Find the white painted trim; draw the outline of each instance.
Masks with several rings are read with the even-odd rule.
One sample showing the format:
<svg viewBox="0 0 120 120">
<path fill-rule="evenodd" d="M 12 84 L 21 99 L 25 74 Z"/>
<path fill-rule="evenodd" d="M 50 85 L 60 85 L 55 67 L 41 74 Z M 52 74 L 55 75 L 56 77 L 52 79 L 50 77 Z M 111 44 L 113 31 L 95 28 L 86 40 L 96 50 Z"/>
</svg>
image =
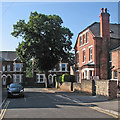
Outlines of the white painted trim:
<svg viewBox="0 0 120 120">
<path fill-rule="evenodd" d="M 6 77 L 7 79 L 7 77 L 4 73 L 1 77 L 1 78 Z"/>
<path fill-rule="evenodd" d="M 79 37 L 82 36 L 82 35 L 87 33 L 88 31 L 89 33 L 89 29 L 86 30 L 82 33 L 79 35 Z"/>
<path fill-rule="evenodd" d="M 88 48 L 92 48 L 94 46 L 92 45 L 90 46 L 88 46 Z"/>
<path fill-rule="evenodd" d="M 36 75 L 38 75 L 38 77 L 39 81 L 36 81 L 36 83 L 45 83 L 46 79 L 45 74 L 42 74 L 37 73 Z M 43 81 L 40 81 L 40 74 L 41 75 L 43 76 Z"/>
<path fill-rule="evenodd" d="M 9 76 L 11 78 L 13 77 L 9 74 L 8 73 L 7 78 Z"/>
<path fill-rule="evenodd" d="M 86 70 L 94 70 L 94 68 L 83 68 L 82 71 L 83 72 Z"/>
<path fill-rule="evenodd" d="M 83 48 L 82 51 L 85 51 L 86 48 Z"/>
</svg>

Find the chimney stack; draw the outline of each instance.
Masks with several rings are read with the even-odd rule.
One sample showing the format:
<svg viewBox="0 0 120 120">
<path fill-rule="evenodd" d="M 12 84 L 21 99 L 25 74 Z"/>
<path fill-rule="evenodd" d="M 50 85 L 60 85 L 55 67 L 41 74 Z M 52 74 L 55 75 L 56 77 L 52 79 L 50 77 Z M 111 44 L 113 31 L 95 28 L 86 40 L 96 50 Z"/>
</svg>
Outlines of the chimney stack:
<svg viewBox="0 0 120 120">
<path fill-rule="evenodd" d="M 99 18 L 100 16 L 100 35 L 101 37 L 105 37 L 109 38 L 110 36 L 109 22 L 109 18 L 110 14 L 108 13 L 107 12 L 107 8 L 103 9 L 105 8 L 101 8 L 101 12 Z M 105 11 L 105 12 L 104 13 L 104 11 Z"/>
<path fill-rule="evenodd" d="M 100 16 L 100 36 L 102 37 L 101 46 L 100 61 L 100 79 L 104 79 L 107 80 L 109 75 L 108 72 L 109 72 L 108 67 L 109 69 L 109 62 L 108 64 L 109 58 L 109 53 L 110 39 L 110 30 L 109 25 L 110 27 L 109 22 L 109 18 L 110 14 L 108 13 L 107 12 L 107 8 L 103 9 L 104 8 L 101 8 L 101 12 L 99 18 Z"/>
</svg>

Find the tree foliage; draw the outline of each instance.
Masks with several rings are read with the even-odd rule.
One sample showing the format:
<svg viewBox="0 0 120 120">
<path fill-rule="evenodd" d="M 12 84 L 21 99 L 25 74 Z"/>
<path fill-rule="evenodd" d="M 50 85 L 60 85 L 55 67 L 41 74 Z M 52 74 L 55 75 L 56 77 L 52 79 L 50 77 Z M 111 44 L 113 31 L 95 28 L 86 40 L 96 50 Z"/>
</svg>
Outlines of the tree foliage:
<svg viewBox="0 0 120 120">
<path fill-rule="evenodd" d="M 26 24 L 25 20 L 20 20 L 16 23 L 18 24 L 13 25 L 13 31 L 11 34 L 15 37 L 20 37 L 24 40 L 21 43 L 20 42 L 16 51 L 19 57 L 22 61 L 27 61 L 34 57 L 35 61 L 35 62 L 40 69 L 46 71 L 44 70 L 49 70 L 53 68 L 54 68 L 55 64 L 61 59 L 59 58 L 64 58 L 69 51 L 70 51 L 72 47 L 71 46 L 72 44 L 71 39 L 73 34 L 71 32 L 68 28 L 64 27 L 61 25 L 63 22 L 61 18 L 59 16 L 55 15 L 49 15 L 39 14 L 36 12 L 31 13 L 29 19 L 29 20 Z"/>
<path fill-rule="evenodd" d="M 31 13 L 28 22 L 25 22 L 25 20 L 20 20 L 16 23 L 18 24 L 13 25 L 13 31 L 11 34 L 15 37 L 20 37 L 24 40 L 21 43 L 20 42 L 16 51 L 21 61 L 27 62 L 28 61 L 32 58 L 34 58 L 34 64 L 37 65 L 35 66 L 41 70 L 46 71 L 47 71 L 54 68 L 54 67 L 58 62 L 60 59 L 65 57 L 69 52 L 72 48 L 71 46 L 72 44 L 71 39 L 73 35 L 69 29 L 65 27 L 62 26 L 63 21 L 62 20 L 59 16 L 55 15 L 48 15 L 40 14 L 36 12 Z"/>
</svg>

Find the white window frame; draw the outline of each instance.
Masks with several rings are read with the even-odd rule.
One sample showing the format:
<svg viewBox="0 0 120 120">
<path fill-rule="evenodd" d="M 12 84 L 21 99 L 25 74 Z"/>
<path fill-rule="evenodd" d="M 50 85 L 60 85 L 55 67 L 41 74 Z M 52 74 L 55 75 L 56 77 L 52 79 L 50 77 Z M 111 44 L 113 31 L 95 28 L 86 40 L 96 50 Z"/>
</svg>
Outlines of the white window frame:
<svg viewBox="0 0 120 120">
<path fill-rule="evenodd" d="M 82 46 L 82 36 L 80 36 L 80 46 Z"/>
<path fill-rule="evenodd" d="M 86 32 L 86 43 L 90 42 L 89 41 L 89 32 Z"/>
<path fill-rule="evenodd" d="M 85 41 L 85 34 L 83 34 L 83 44 L 87 43 Z"/>
<path fill-rule="evenodd" d="M 89 49 L 89 61 L 92 61 L 93 53 L 93 48 L 91 46 Z"/>
<path fill-rule="evenodd" d="M 3 72 L 5 72 L 5 65 L 3 65 Z"/>
<path fill-rule="evenodd" d="M 13 82 L 16 83 L 17 81 L 16 80 L 16 76 L 18 75 L 20 79 L 19 78 L 19 83 L 23 82 L 22 81 L 22 78 L 23 74 L 17 74 L 13 74 Z"/>
<path fill-rule="evenodd" d="M 118 73 L 117 70 L 115 70 L 113 71 L 113 79 L 117 79 L 118 78 Z M 117 76 L 115 76 L 117 74 Z M 115 74 L 115 73 L 117 73 Z"/>
<path fill-rule="evenodd" d="M 14 63 L 13 66 L 13 68 L 14 66 L 13 71 L 21 72 L 22 72 L 23 64 L 24 63 Z M 15 66 L 20 65 L 20 70 L 19 71 L 15 68 L 18 68 Z"/>
<path fill-rule="evenodd" d="M 83 49 L 83 54 L 84 52 L 83 57 L 83 63 L 85 63 L 85 58 L 86 60 L 85 53 L 85 49 Z"/>
<path fill-rule="evenodd" d="M 36 83 L 44 83 L 45 81 L 45 74 L 36 74 Z M 43 76 L 43 80 L 41 82 L 41 76 Z M 37 77 L 38 75 L 38 79 L 37 81 Z"/>
</svg>

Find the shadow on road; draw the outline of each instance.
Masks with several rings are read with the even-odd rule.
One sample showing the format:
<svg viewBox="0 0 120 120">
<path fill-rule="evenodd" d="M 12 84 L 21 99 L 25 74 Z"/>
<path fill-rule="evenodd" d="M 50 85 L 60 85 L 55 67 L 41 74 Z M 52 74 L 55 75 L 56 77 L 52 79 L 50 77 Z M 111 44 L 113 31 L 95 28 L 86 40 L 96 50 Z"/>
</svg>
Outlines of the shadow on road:
<svg viewBox="0 0 120 120">
<path fill-rule="evenodd" d="M 82 107 L 88 107 L 88 105 L 86 105 L 78 104 L 74 102 L 71 100 L 66 99 L 61 97 L 56 96 L 56 94 L 47 92 L 44 93 L 40 92 L 25 92 L 25 96 L 24 98 L 20 97 L 11 98 L 7 99 L 11 102 L 10 103 L 7 109 L 17 109 L 32 108 L 62 108 L 59 106 L 73 106 L 77 107 L 75 106 Z M 97 105 L 91 104 L 92 106 L 96 106 Z"/>
</svg>

